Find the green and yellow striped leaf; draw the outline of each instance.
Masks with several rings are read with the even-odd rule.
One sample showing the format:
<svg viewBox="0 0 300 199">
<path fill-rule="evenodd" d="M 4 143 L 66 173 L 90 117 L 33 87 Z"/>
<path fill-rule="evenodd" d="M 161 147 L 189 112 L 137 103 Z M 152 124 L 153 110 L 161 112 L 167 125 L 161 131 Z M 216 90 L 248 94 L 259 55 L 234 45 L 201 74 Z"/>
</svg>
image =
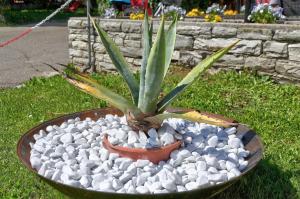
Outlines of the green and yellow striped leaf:
<svg viewBox="0 0 300 199">
<path fill-rule="evenodd" d="M 180 112 L 176 113 L 164 113 L 149 117 L 143 119 L 151 123 L 157 124 L 161 124 L 165 119 L 174 118 L 179 118 L 187 120 L 194 122 L 205 123 L 213 125 L 225 127 L 236 126 L 237 124 L 238 123 L 233 123 L 220 119 L 213 117 L 211 117 L 205 114 L 203 114 L 197 111 L 193 110 L 193 111 Z"/>
<path fill-rule="evenodd" d="M 170 92 L 158 103 L 157 108 L 158 112 L 163 112 L 168 105 L 180 94 L 189 86 L 196 80 L 197 80 L 201 73 L 210 67 L 223 56 L 233 47 L 240 41 L 237 41 L 227 47 L 222 49 L 214 54 L 208 57 L 202 61 L 190 71 L 184 79 Z"/>
<path fill-rule="evenodd" d="M 108 35 L 94 20 L 91 16 L 89 16 L 91 20 L 94 27 L 99 35 L 104 46 L 114 65 L 118 71 L 123 77 L 129 88 L 130 89 L 133 100 L 136 105 L 138 104 L 139 92 L 139 85 L 133 74 L 129 69 L 129 66 L 127 62 L 121 52 L 119 48 L 115 43 Z"/>
<path fill-rule="evenodd" d="M 143 100 L 139 103 L 139 107 L 142 111 L 143 112 L 147 114 L 155 113 L 156 111 L 157 104 L 159 95 L 161 90 L 161 85 L 164 77 L 165 59 L 166 48 L 165 37 L 164 25 L 165 21 L 163 17 L 157 35 L 156 40 L 151 49 L 147 63 L 146 71 L 145 76 L 145 82 L 144 93 L 142 98 Z"/>
</svg>

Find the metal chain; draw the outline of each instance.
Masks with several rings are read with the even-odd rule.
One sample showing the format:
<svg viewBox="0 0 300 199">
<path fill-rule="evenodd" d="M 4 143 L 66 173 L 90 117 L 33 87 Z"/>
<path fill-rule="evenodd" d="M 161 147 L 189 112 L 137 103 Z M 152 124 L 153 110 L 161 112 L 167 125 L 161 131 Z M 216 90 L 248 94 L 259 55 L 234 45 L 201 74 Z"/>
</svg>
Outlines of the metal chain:
<svg viewBox="0 0 300 199">
<path fill-rule="evenodd" d="M 40 26 L 49 20 L 53 17 L 59 12 L 62 10 L 72 2 L 74 0 L 69 0 L 65 2 L 61 7 L 56 10 L 51 14 L 48 16 L 43 20 L 31 28 L 34 29 Z"/>
<path fill-rule="evenodd" d="M 59 8 L 53 12 L 53 13 L 48 16 L 43 20 L 34 26 L 30 28 L 29 28 L 18 35 L 2 43 L 0 43 L 0 48 L 4 47 L 18 40 L 28 34 L 34 29 L 39 27 L 43 24 L 49 20 L 59 12 L 71 3 L 74 0 L 69 0 L 67 1 Z"/>
</svg>

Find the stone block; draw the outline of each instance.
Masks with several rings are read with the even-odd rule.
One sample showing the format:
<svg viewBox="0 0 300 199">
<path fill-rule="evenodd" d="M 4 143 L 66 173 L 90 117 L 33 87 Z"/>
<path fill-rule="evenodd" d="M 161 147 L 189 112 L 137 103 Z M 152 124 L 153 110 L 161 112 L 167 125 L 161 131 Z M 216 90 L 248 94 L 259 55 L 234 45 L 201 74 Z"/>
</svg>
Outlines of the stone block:
<svg viewBox="0 0 300 199">
<path fill-rule="evenodd" d="M 75 41 L 75 40 L 79 41 L 83 41 L 87 42 L 88 40 L 88 35 L 86 34 L 69 34 L 69 41 Z"/>
<path fill-rule="evenodd" d="M 142 59 L 134 59 L 133 61 L 133 65 L 137 66 L 141 66 L 142 62 Z"/>
<path fill-rule="evenodd" d="M 130 33 L 132 34 L 126 34 L 125 39 L 128 40 L 142 40 L 142 34 Z"/>
<path fill-rule="evenodd" d="M 223 38 L 234 37 L 237 35 L 237 28 L 233 27 L 216 26 L 214 28 L 213 26 L 212 33 L 213 37 L 219 37 Z"/>
<path fill-rule="evenodd" d="M 141 48 L 141 41 L 139 40 L 124 40 L 124 46 L 127 47 Z"/>
<path fill-rule="evenodd" d="M 228 39 L 218 38 L 214 38 L 209 40 L 205 39 L 198 39 L 198 37 L 195 41 L 194 45 L 194 49 L 204 50 L 207 51 L 207 50 L 212 51 L 216 51 L 229 45 L 236 41 L 236 39 L 232 38 Z M 261 51 L 262 41 L 258 40 L 242 40 L 229 52 L 233 53 L 238 54 L 257 55 L 261 55 Z"/>
<path fill-rule="evenodd" d="M 176 39 L 175 48 L 176 50 L 183 49 L 193 49 L 194 42 L 193 37 L 178 35 L 177 35 Z"/>
<path fill-rule="evenodd" d="M 134 58 L 126 57 L 125 56 L 125 60 L 129 63 L 132 64 L 134 62 Z"/>
<path fill-rule="evenodd" d="M 103 62 L 104 60 L 104 54 L 102 54 L 96 53 L 95 56 L 96 62 Z"/>
<path fill-rule="evenodd" d="M 122 25 L 122 32 L 131 33 L 141 33 L 142 28 L 142 24 L 140 23 L 127 22 L 123 22 Z"/>
<path fill-rule="evenodd" d="M 172 60 L 177 61 L 180 59 L 180 51 L 174 50 L 172 56 Z"/>
<path fill-rule="evenodd" d="M 143 57 L 142 56 L 142 52 L 143 52 L 141 48 L 125 47 L 124 47 L 120 48 L 120 49 L 124 56 L 135 58 Z"/>
<path fill-rule="evenodd" d="M 107 63 L 112 63 L 110 56 L 107 54 L 103 54 L 103 61 Z"/>
<path fill-rule="evenodd" d="M 113 40 L 117 45 L 118 47 L 119 45 L 119 47 L 124 45 L 124 42 L 122 38 L 118 37 L 114 37 Z"/>
<path fill-rule="evenodd" d="M 97 62 L 97 66 L 102 70 L 107 71 L 105 70 L 112 71 L 116 71 L 116 70 L 115 66 L 111 63 L 103 62 Z"/>
<path fill-rule="evenodd" d="M 124 45 L 124 41 L 125 33 L 115 33 L 109 32 L 109 34 L 108 34 L 111 39 L 119 46 L 123 46 Z M 102 43 L 101 39 L 100 37 L 96 37 L 95 39 L 96 43 Z"/>
<path fill-rule="evenodd" d="M 251 28 L 239 28 L 237 32 L 237 37 L 242 39 L 259 40 L 271 40 L 273 35 L 273 33 L 271 29 L 267 29 Z"/>
<path fill-rule="evenodd" d="M 276 64 L 275 68 L 278 73 L 283 75 L 292 77 L 300 79 L 300 62 L 291 61 L 283 60 L 278 60 L 276 63 Z"/>
<path fill-rule="evenodd" d="M 106 53 L 106 50 L 102 43 L 94 43 L 93 46 L 94 51 L 97 53 L 101 53 L 102 54 Z"/>
<path fill-rule="evenodd" d="M 262 50 L 262 41 L 260 40 L 242 40 L 229 52 L 238 54 L 255 55 L 260 55 Z"/>
<path fill-rule="evenodd" d="M 87 42 L 79 41 L 73 41 L 72 40 L 71 45 L 73 49 L 86 50 L 88 49 L 88 43 Z"/>
<path fill-rule="evenodd" d="M 80 29 L 69 28 L 69 34 L 86 34 L 86 36 L 88 32 L 86 28 Z"/>
<path fill-rule="evenodd" d="M 288 45 L 287 43 L 283 43 L 274 41 L 266 41 L 263 46 L 263 52 L 266 57 L 287 57 L 288 55 Z"/>
<path fill-rule="evenodd" d="M 275 40 L 284 41 L 299 42 L 300 40 L 300 30 L 276 30 L 275 33 L 274 38 Z"/>
<path fill-rule="evenodd" d="M 69 20 L 68 21 L 68 27 L 71 28 L 79 29 L 83 29 L 87 27 L 87 20 L 85 19 L 71 19 Z"/>
<path fill-rule="evenodd" d="M 210 37 L 211 33 L 211 26 L 192 26 L 181 25 L 177 26 L 177 34 L 184 35 L 189 35 L 193 36 L 200 35 L 209 35 Z"/>
<path fill-rule="evenodd" d="M 84 50 L 69 49 L 69 56 L 73 57 L 77 57 L 88 58 L 88 52 Z"/>
<path fill-rule="evenodd" d="M 296 44 L 291 44 L 288 46 L 289 56 L 289 60 L 298 61 L 300 61 L 300 43 Z"/>
<path fill-rule="evenodd" d="M 87 58 L 77 57 L 73 57 L 72 62 L 75 66 L 76 65 L 83 66 L 88 64 L 88 59 Z"/>
<path fill-rule="evenodd" d="M 241 55 L 235 55 L 228 54 L 224 55 L 221 59 L 220 58 L 218 62 L 213 65 L 218 66 L 223 66 L 236 68 L 240 68 L 244 65 L 245 61 L 243 56 Z"/>
<path fill-rule="evenodd" d="M 114 32 L 121 32 L 121 22 L 113 21 L 102 21 L 101 19 L 100 24 L 100 25 L 105 31 Z"/>
<path fill-rule="evenodd" d="M 181 64 L 187 66 L 192 66 L 192 67 L 197 65 L 203 58 L 202 54 L 200 53 L 202 52 L 192 51 L 181 51 L 180 54 L 179 64 Z"/>
<path fill-rule="evenodd" d="M 119 38 L 125 39 L 125 38 L 127 34 L 122 32 L 110 32 L 108 33 L 110 37 L 114 38 L 118 37 Z"/>
<path fill-rule="evenodd" d="M 271 59 L 259 57 L 246 57 L 245 62 L 245 68 L 249 68 L 255 70 L 267 72 L 271 72 L 275 71 L 276 60 L 275 59 Z"/>
<path fill-rule="evenodd" d="M 229 45 L 235 41 L 237 40 L 235 39 L 228 39 L 218 38 L 208 39 L 196 38 L 194 44 L 194 49 L 202 50 L 209 51 L 207 50 L 215 51 L 225 47 Z"/>
</svg>

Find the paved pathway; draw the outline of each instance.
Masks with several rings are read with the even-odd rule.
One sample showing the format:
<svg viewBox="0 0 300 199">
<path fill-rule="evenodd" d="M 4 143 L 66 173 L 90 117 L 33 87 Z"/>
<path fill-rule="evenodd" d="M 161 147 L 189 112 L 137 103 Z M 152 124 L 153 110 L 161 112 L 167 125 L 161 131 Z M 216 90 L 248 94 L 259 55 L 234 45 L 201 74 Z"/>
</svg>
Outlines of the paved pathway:
<svg viewBox="0 0 300 199">
<path fill-rule="evenodd" d="M 52 23 L 36 29 L 28 35 L 12 44 L 3 48 L 0 48 L 0 88 L 17 86 L 35 76 L 48 76 L 54 74 L 53 70 L 44 63 L 54 65 L 58 63 L 67 64 L 68 62 L 68 32 L 66 23 Z M 3 42 L 25 30 L 28 27 L 0 27 L 0 42 Z"/>
</svg>

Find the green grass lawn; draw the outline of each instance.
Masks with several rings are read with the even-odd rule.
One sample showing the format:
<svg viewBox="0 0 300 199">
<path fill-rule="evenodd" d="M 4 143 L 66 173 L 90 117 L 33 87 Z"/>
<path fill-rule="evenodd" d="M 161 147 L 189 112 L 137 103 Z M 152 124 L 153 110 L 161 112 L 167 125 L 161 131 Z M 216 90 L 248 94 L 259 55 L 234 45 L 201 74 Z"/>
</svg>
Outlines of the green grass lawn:
<svg viewBox="0 0 300 199">
<path fill-rule="evenodd" d="M 260 77 L 245 73 L 239 74 L 231 72 L 210 76 L 206 76 L 198 81 L 175 102 L 173 106 L 194 108 L 221 114 L 234 118 L 243 123 L 249 124 L 261 137 L 265 146 L 264 158 L 259 164 L 256 170 L 217 197 L 221 199 L 249 198 L 254 199 L 300 198 L 300 88 L 292 85 L 280 85 L 273 83 L 266 78 Z M 105 102 L 98 100 L 76 90 L 60 77 L 56 76 L 48 79 L 42 78 L 34 79 L 26 83 L 24 87 L 0 90 L 0 198 L 67 198 L 31 174 L 19 161 L 16 154 L 16 144 L 21 135 L 35 125 L 49 119 L 60 115 L 93 108 L 106 106 Z M 120 77 L 111 75 L 102 75 L 99 81 L 128 97 L 129 93 Z M 168 79 L 164 87 L 165 91 L 170 90 L 179 81 L 179 75 L 173 74 Z"/>
<path fill-rule="evenodd" d="M 45 18 L 53 12 L 55 11 L 51 9 L 34 9 L 30 10 L 26 9 L 24 10 L 13 10 L 5 11 L 5 13 L 3 13 L 3 15 L 6 21 L 5 23 L 1 23 L 0 21 L 0 26 L 10 26 L 26 24 L 39 22 Z M 66 20 L 71 17 L 87 16 L 84 8 L 79 8 L 81 9 L 78 9 L 74 12 L 60 12 L 55 16 L 50 20 Z"/>
</svg>

